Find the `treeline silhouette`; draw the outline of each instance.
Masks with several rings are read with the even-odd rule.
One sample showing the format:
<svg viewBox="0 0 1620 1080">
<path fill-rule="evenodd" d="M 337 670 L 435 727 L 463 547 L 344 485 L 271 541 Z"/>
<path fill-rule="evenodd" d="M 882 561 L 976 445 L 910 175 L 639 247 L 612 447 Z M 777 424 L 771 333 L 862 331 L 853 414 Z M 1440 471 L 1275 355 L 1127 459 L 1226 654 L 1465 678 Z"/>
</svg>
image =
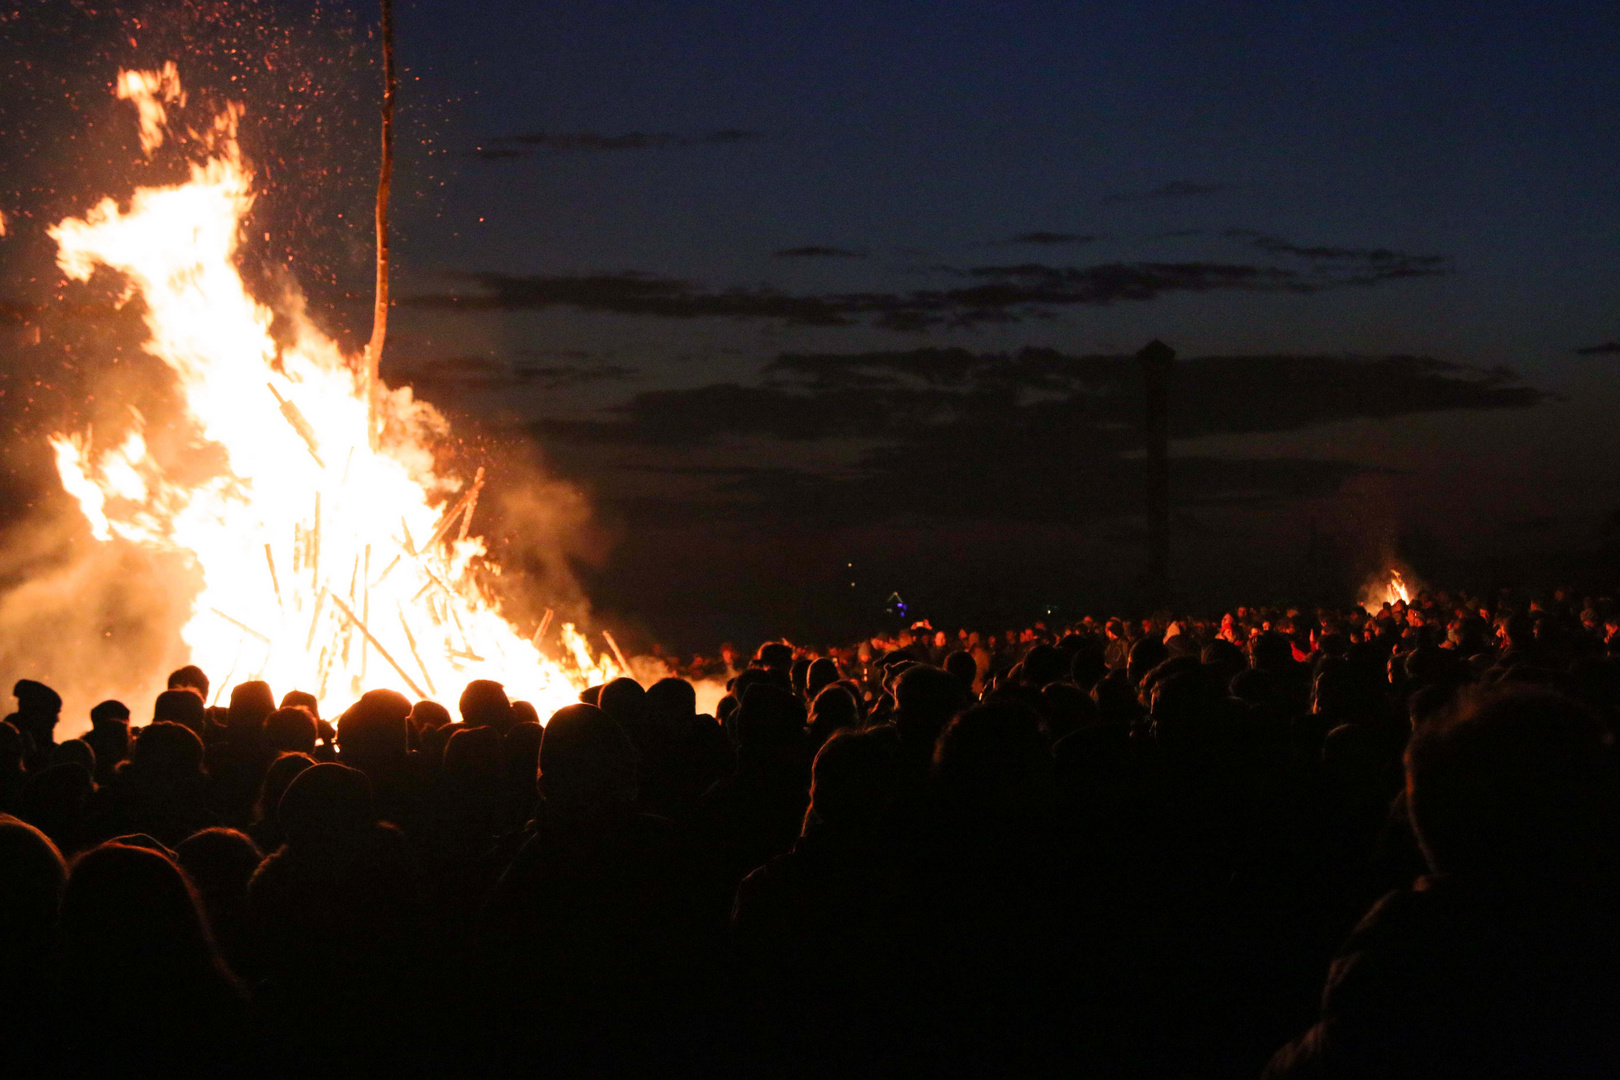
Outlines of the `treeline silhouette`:
<svg viewBox="0 0 1620 1080">
<path fill-rule="evenodd" d="M 1613 604 L 1560 594 L 1540 605 L 1428 595 L 1375 613 L 1241 609 L 1221 619 L 1098 620 L 991 636 L 913 632 L 821 654 L 770 641 L 732 673 L 716 716 L 698 714 L 691 682 L 613 680 L 546 719 L 490 681 L 468 683 L 455 710 L 381 689 L 367 692 L 331 724 L 310 695 L 245 681 L 211 709 L 207 674 L 182 667 L 137 727 L 121 702 L 97 704 L 85 736 L 56 743 L 61 697 L 37 681 L 16 682 L 17 711 L 0 724 L 0 996 L 8 1075 L 561 1075 L 714 1070 L 723 1075 L 1604 1076 L 1620 1075 L 1620 796 L 1613 739 L 1620 714 L 1620 617 Z"/>
</svg>

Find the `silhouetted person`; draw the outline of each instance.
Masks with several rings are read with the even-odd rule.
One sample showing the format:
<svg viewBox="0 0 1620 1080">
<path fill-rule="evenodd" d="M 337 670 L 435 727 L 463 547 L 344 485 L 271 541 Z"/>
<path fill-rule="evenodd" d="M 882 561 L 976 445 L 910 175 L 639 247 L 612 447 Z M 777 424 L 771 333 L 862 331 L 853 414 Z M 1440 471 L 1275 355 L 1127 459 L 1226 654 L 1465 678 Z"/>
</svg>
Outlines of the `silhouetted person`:
<svg viewBox="0 0 1620 1080">
<path fill-rule="evenodd" d="M 95 752 L 95 777 L 98 783 L 105 783 L 111 776 L 118 763 L 127 757 L 130 745 L 129 725 L 131 714 L 127 706 L 116 700 L 105 700 L 90 709 L 91 731 L 83 737 Z"/>
<path fill-rule="evenodd" d="M 1062 870 L 1065 844 L 1055 828 L 1056 790 L 1051 759 L 1036 711 L 1019 700 L 977 705 L 951 721 L 939 738 L 932 773 L 937 814 L 926 841 L 907 854 L 902 885 L 907 985 L 917 993 L 902 1008 L 912 1036 L 939 1060 L 925 1059 L 925 1065 L 937 1068 L 989 1069 L 999 1062 L 1016 1069 L 1028 1069 L 1051 1053 L 1051 1038 L 1072 1036 L 1087 1020 L 1087 1007 L 1066 997 L 1075 979 L 1067 919 L 1086 921 L 1082 890 L 1072 888 Z"/>
<path fill-rule="evenodd" d="M 402 835 L 377 821 L 369 782 L 360 771 L 339 764 L 319 764 L 300 771 L 282 796 L 279 814 L 287 842 L 262 862 L 249 885 L 248 901 L 256 969 L 264 976 L 262 996 L 278 1049 L 287 1056 L 280 1068 L 308 1067 L 319 1058 L 342 1068 L 399 1068 L 414 1052 L 405 1035 L 418 1022 L 419 980 L 427 973 L 419 961 L 421 918 L 418 879 Z M 317 1001 L 343 1020 L 341 1024 L 310 1023 L 309 1003 Z"/>
<path fill-rule="evenodd" d="M 59 720 L 62 700 L 58 693 L 42 683 L 27 678 L 15 682 L 13 693 L 18 703 L 18 711 L 8 718 L 31 742 L 31 748 L 27 756 L 28 763 L 48 763 L 54 746 L 54 730 Z"/>
<path fill-rule="evenodd" d="M 211 684 L 208 678 L 201 668 L 195 665 L 187 665 L 171 673 L 167 681 L 167 688 L 171 690 L 180 689 L 191 689 L 206 704 Z"/>
<path fill-rule="evenodd" d="M 971 654 L 962 650 L 955 650 L 944 657 L 942 668 L 957 678 L 963 684 L 965 694 L 971 695 L 978 675 L 977 663 Z"/>
<path fill-rule="evenodd" d="M 515 721 L 512 715 L 509 700 L 502 685 L 496 681 L 480 679 L 468 683 L 459 700 L 459 710 L 464 724 L 468 727 L 489 726 L 502 733 Z"/>
<path fill-rule="evenodd" d="M 1410 819 L 1431 872 L 1413 887 L 1386 895 L 1364 919 L 1330 970 L 1318 1024 L 1272 1060 L 1270 1076 L 1583 1076 L 1614 1075 L 1620 1068 L 1620 1031 L 1612 1022 L 1620 1003 L 1620 903 L 1617 898 L 1617 790 L 1613 747 L 1599 722 L 1577 703 L 1534 687 L 1510 687 L 1467 696 L 1450 716 L 1434 720 L 1415 734 L 1405 756 Z"/>
<path fill-rule="evenodd" d="M 78 762 L 63 762 L 31 773 L 20 794 L 17 816 L 38 828 L 48 836 L 59 849 L 71 854 L 80 850 L 90 842 L 88 815 L 94 784 L 90 770 Z"/>
<path fill-rule="evenodd" d="M 894 873 L 892 808 L 899 765 L 899 738 L 892 725 L 858 731 L 848 728 L 835 731 L 815 758 L 810 803 L 801 835 L 791 850 L 750 873 L 738 887 L 732 914 L 732 937 L 737 954 L 740 1006 L 747 1010 L 742 1028 L 760 1040 L 758 1067 L 766 1070 L 779 1061 L 816 1062 L 813 1072 L 869 1064 L 869 1040 L 887 1023 L 886 974 L 896 959 L 884 915 Z"/>
<path fill-rule="evenodd" d="M 153 723 L 170 722 L 180 724 L 197 735 L 200 741 L 208 737 L 206 707 L 203 700 L 194 690 L 181 688 L 168 690 L 158 695 L 154 703 Z"/>
<path fill-rule="evenodd" d="M 717 782 L 699 801 L 693 815 L 693 832 L 708 862 L 712 902 L 719 917 L 729 910 L 736 884 L 750 871 L 790 849 L 799 833 L 808 801 L 809 757 L 802 700 L 776 685 L 758 684 L 749 686 L 736 713 L 735 726 L 738 740 L 737 765 L 732 775 Z"/>
<path fill-rule="evenodd" d="M 793 647 L 783 642 L 766 642 L 759 647 L 754 658 L 754 666 L 779 672 L 782 676 L 789 676 L 793 662 Z M 789 677 L 789 689 L 792 681 Z"/>
<path fill-rule="evenodd" d="M 649 1037 L 677 1024 L 685 1004 L 673 986 L 688 961 L 691 919 L 672 827 L 666 820 L 637 813 L 635 753 L 625 733 L 598 708 L 581 704 L 560 709 L 548 722 L 540 753 L 540 805 L 533 834 L 500 880 L 485 913 L 482 940 L 495 985 L 507 988 L 498 1001 L 500 1040 L 516 1049 L 516 1065 L 570 1071 L 645 1059 Z"/>
<path fill-rule="evenodd" d="M 207 779 L 203 770 L 204 752 L 201 740 L 187 728 L 173 722 L 157 722 L 139 730 L 129 758 L 117 768 L 111 781 L 98 793 L 94 815 L 96 828 L 103 837 L 137 832 L 150 834 L 171 848 L 195 831 L 220 823 L 210 806 Z"/>
<path fill-rule="evenodd" d="M 213 935 L 224 957 L 235 971 L 246 971 L 248 952 L 247 893 L 249 882 L 262 859 L 262 854 L 249 836 L 236 830 L 214 827 L 199 831 L 182 841 L 175 849 L 176 860 L 191 879 Z"/>
<path fill-rule="evenodd" d="M 922 811 L 923 786 L 932 763 L 936 742 L 950 721 L 971 699 L 959 679 L 940 669 L 916 664 L 901 673 L 894 685 L 896 706 L 893 718 L 901 740 L 902 777 L 900 799 L 905 808 L 903 812 L 914 819 Z"/>
<path fill-rule="evenodd" d="M 235 826 L 246 826 L 250 820 L 252 803 L 266 767 L 275 753 L 265 743 L 264 721 L 277 709 L 269 684 L 251 679 L 232 688 L 223 731 L 219 739 L 209 744 L 208 767 L 217 799 L 226 823 Z"/>
<path fill-rule="evenodd" d="M 671 677 L 657 681 L 647 690 L 645 702 L 647 723 L 667 740 L 666 756 L 658 766 L 647 770 L 640 796 L 643 809 L 679 820 L 687 819 L 700 796 L 735 767 L 735 752 L 719 722 L 713 716 L 697 714 L 695 691 L 692 684 L 681 678 Z"/>
<path fill-rule="evenodd" d="M 98 767 L 96 755 L 90 744 L 82 738 L 66 740 L 57 744 L 51 758 L 51 765 L 73 763 L 82 766 L 92 778 L 92 787 Z"/>
<path fill-rule="evenodd" d="M 58 908 L 66 872 L 61 853 L 42 831 L 8 814 L 0 814 L 0 1014 L 9 1033 L 8 1056 L 23 1060 L 43 1050 L 54 1018 L 49 983 L 49 965 L 55 945 Z"/>
<path fill-rule="evenodd" d="M 110 842 L 83 854 L 71 865 L 61 905 L 62 997 L 83 1020 L 60 1028 L 67 1061 L 87 1075 L 214 1076 L 228 1074 L 255 1060 L 245 992 L 219 955 L 186 875 L 166 856 L 145 848 Z"/>
<path fill-rule="evenodd" d="M 364 772 L 370 781 L 379 816 L 397 822 L 405 820 L 414 808 L 416 793 L 411 770 L 408 718 L 412 707 L 410 701 L 397 691 L 380 689 L 367 692 L 339 718 L 338 741 L 344 764 Z"/>
<path fill-rule="evenodd" d="M 818 693 L 811 705 L 808 727 L 810 747 L 817 750 L 839 730 L 859 727 L 859 708 L 854 698 L 844 686 L 837 684 L 830 684 Z"/>
<path fill-rule="evenodd" d="M 300 753 L 281 753 L 271 763 L 266 772 L 255 802 L 252 824 L 247 831 L 261 852 L 268 854 L 277 850 L 286 839 L 280 822 L 279 807 L 282 796 L 299 773 L 317 763 L 311 755 Z"/>
<path fill-rule="evenodd" d="M 840 674 L 837 662 L 829 657 L 820 657 L 811 663 L 807 671 L 804 690 L 805 699 L 812 703 L 823 688 L 839 681 Z"/>
<path fill-rule="evenodd" d="M 273 753 L 298 753 L 313 755 L 316 749 L 317 726 L 314 718 L 302 707 L 281 707 L 274 712 L 265 720 L 264 743 L 267 750 Z"/>
</svg>

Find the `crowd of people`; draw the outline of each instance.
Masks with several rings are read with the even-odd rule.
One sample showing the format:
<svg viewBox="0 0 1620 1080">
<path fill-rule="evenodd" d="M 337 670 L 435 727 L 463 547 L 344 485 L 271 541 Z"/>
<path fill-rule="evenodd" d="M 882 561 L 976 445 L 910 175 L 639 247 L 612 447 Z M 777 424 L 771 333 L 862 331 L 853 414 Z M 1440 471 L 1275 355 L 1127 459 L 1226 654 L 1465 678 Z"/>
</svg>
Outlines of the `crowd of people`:
<svg viewBox="0 0 1620 1080">
<path fill-rule="evenodd" d="M 139 720 L 118 700 L 97 704 L 84 737 L 56 741 L 62 698 L 38 681 L 16 683 L 17 710 L 0 724 L 0 1011 L 8 1072 L 195 1075 L 560 1075 L 717 1069 L 729 1074 L 1084 1074 L 1162 1076 L 1617 1076 L 1620 1064 L 1620 791 L 1613 740 L 1620 720 L 1620 608 L 1562 590 L 1545 599 L 1428 594 L 1373 610 L 1239 609 L 1220 618 L 1097 619 L 982 636 L 921 626 L 822 654 L 777 641 L 681 673 L 727 680 L 716 715 L 699 714 L 689 678 L 609 681 L 545 719 L 490 680 L 467 684 L 455 709 L 373 689 L 331 722 L 311 695 L 244 681 L 211 709 L 207 674 L 182 667 Z"/>
</svg>

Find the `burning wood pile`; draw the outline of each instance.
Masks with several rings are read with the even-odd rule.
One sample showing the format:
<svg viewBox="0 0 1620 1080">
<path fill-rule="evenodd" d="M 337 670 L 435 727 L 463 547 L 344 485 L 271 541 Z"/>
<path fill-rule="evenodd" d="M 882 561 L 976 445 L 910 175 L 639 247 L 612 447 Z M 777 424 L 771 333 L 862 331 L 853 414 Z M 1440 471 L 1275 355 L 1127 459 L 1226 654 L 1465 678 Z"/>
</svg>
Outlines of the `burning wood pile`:
<svg viewBox="0 0 1620 1080">
<path fill-rule="evenodd" d="M 444 417 L 407 387 L 371 389 L 364 361 L 344 356 L 337 344 L 294 312 L 291 339 L 271 337 L 272 311 L 248 293 L 234 263 L 240 230 L 254 200 L 252 176 L 235 139 L 240 105 L 181 135 L 191 160 L 187 182 L 137 189 L 126 207 L 109 198 L 51 229 L 62 271 L 83 282 L 103 268 L 126 279 L 125 299 L 143 303 L 148 352 L 171 369 L 192 430 L 187 469 L 208 452 L 224 463 L 201 481 L 150 449 L 143 417 L 132 411 L 129 430 L 113 445 L 97 445 L 90 432 L 57 434 L 51 440 L 62 485 L 76 499 L 97 540 L 183 551 L 200 567 L 202 584 L 181 633 L 192 662 L 220 675 L 220 688 L 254 677 L 316 694 L 324 706 L 342 706 L 364 689 L 388 687 L 420 697 L 454 696 L 471 678 L 498 678 L 545 714 L 574 700 L 583 687 L 619 675 L 623 662 L 595 656 L 572 624 L 560 627 L 556 657 L 538 648 L 546 625 L 530 638 L 511 626 L 480 578 L 500 571 L 470 528 L 484 480 L 482 468 L 469 484 L 438 471 L 432 445 L 449 431 Z M 179 130 L 168 114 L 186 103 L 178 72 L 172 63 L 159 72 L 121 71 L 117 93 L 137 106 L 143 149 L 149 157 Z"/>
</svg>

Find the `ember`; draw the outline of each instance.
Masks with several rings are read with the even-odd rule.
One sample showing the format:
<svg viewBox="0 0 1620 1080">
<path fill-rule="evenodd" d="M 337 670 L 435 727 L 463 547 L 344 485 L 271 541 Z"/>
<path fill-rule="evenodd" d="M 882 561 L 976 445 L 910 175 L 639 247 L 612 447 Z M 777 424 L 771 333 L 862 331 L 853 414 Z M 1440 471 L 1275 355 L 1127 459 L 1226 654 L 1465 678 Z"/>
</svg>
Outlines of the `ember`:
<svg viewBox="0 0 1620 1080">
<path fill-rule="evenodd" d="M 272 312 L 248 293 L 233 262 L 243 218 L 254 204 L 252 177 L 235 140 L 241 106 L 232 105 L 187 139 L 201 151 L 183 185 L 137 188 L 127 208 L 105 198 L 82 218 L 67 218 L 50 230 L 64 274 L 85 282 L 101 267 L 122 274 L 145 305 L 146 350 L 169 366 L 200 439 L 224 450 L 225 468 L 202 482 L 181 484 L 149 451 L 140 414 L 118 444 L 97 448 L 88 433 L 52 436 L 58 473 L 99 540 L 182 550 L 200 565 L 203 582 L 181 634 L 195 664 L 223 674 L 221 689 L 250 677 L 313 692 L 325 706 L 343 706 L 364 689 L 389 687 L 423 697 L 480 678 L 499 678 L 546 716 L 590 685 L 619 675 L 622 662 L 595 656 L 572 624 L 560 628 L 562 661 L 550 659 L 508 622 L 478 576 L 499 572 L 470 526 L 484 474 L 468 485 L 436 470 L 432 447 L 449 429 L 443 416 L 405 387 L 378 390 L 381 436 L 373 450 L 365 377 L 331 339 L 299 317 L 291 345 L 271 339 Z M 149 157 L 173 131 L 167 109 L 185 102 L 177 69 L 170 63 L 160 72 L 120 72 L 116 91 L 138 109 L 142 148 Z"/>
</svg>

